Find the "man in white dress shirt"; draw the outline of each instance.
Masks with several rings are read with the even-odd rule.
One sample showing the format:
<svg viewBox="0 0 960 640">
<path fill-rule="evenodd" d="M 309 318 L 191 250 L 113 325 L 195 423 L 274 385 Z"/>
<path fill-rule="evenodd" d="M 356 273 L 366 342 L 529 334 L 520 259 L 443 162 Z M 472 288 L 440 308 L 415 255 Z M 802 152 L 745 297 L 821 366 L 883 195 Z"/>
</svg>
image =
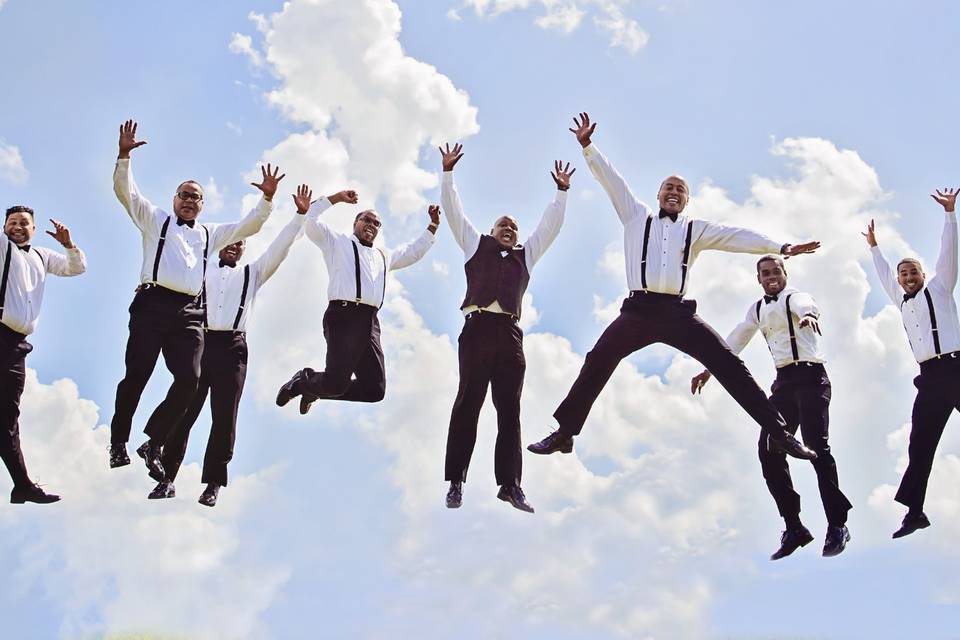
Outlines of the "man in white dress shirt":
<svg viewBox="0 0 960 640">
<path fill-rule="evenodd" d="M 878 245 L 872 220 L 865 234 L 881 284 L 893 303 L 899 307 L 912 351 L 920 366 L 920 374 L 914 380 L 917 392 L 912 412 L 912 424 L 908 450 L 909 462 L 895 497 L 896 501 L 908 507 L 908 511 L 893 538 L 903 537 L 931 525 L 923 510 L 927 485 L 937 447 L 947 421 L 954 409 L 960 410 L 960 321 L 954 296 L 958 275 L 958 242 L 955 209 L 958 189 L 946 189 L 931 195 L 945 210 L 940 254 L 936 264 L 936 274 L 928 282 L 918 259 L 904 257 L 893 272 Z"/>
<path fill-rule="evenodd" d="M 309 368 L 302 369 L 280 388 L 276 400 L 277 406 L 284 406 L 294 397 L 300 396 L 300 414 L 306 414 L 315 400 L 324 399 L 359 402 L 380 402 L 385 395 L 385 370 L 380 337 L 380 326 L 377 314 L 384 301 L 387 272 L 415 264 L 432 247 L 440 220 L 440 208 L 434 204 L 427 211 L 431 221 L 427 228 L 416 240 L 392 250 L 375 247 L 374 243 L 381 227 L 380 216 L 373 210 L 362 211 L 356 216 L 351 234 L 338 233 L 320 220 L 320 214 L 333 205 L 342 202 L 357 203 L 356 191 L 342 191 L 312 203 L 306 224 L 306 236 L 321 249 L 328 273 L 328 306 L 323 317 L 323 331 L 327 346 L 325 369 L 321 373 Z"/>
<path fill-rule="evenodd" d="M 59 500 L 59 496 L 47 493 L 30 479 L 22 453 L 19 435 L 19 406 L 25 380 L 25 357 L 33 348 L 26 338 L 36 329 L 47 275 L 74 276 L 84 272 L 86 267 L 84 253 L 73 244 L 68 228 L 57 221 L 51 220 L 55 230 L 46 232 L 66 249 L 66 255 L 41 247 L 30 245 L 36 230 L 33 209 L 19 204 L 5 210 L 4 235 L 0 242 L 0 343 L 0 455 L 14 483 L 11 493 L 11 503 L 51 503 Z"/>
<path fill-rule="evenodd" d="M 198 389 L 185 415 L 170 435 L 163 449 L 162 462 L 166 476 L 149 495 L 150 499 L 175 497 L 174 483 L 186 451 L 190 431 L 201 411 L 209 392 L 212 423 L 204 457 L 201 481 L 206 485 L 198 501 L 205 506 L 215 507 L 220 488 L 227 485 L 227 467 L 233 456 L 238 408 L 245 380 L 248 352 L 246 337 L 246 323 L 261 288 L 276 271 L 301 233 L 312 196 L 308 185 L 300 185 L 294 198 L 297 213 L 258 259 L 241 267 L 237 265 L 245 250 L 245 240 L 240 240 L 222 249 L 218 261 L 211 263 L 206 276 L 205 285 L 207 311 L 201 373 Z"/>
<path fill-rule="evenodd" d="M 143 458 L 152 479 L 164 480 L 161 458 L 162 448 L 171 429 L 180 421 L 197 389 L 203 345 L 204 305 L 202 291 L 209 256 L 215 255 L 224 247 L 258 232 L 272 211 L 272 198 L 283 175 L 278 176 L 279 169 L 262 168 L 263 182 L 254 184 L 264 195 L 254 210 L 239 222 L 224 224 L 195 224 L 203 208 L 203 189 L 196 181 L 188 180 L 179 185 L 173 199 L 173 215 L 157 207 L 142 195 L 132 177 L 130 152 L 147 143 L 136 139 L 137 124 L 131 120 L 120 126 L 119 151 L 114 176 L 114 190 L 119 200 L 142 235 L 143 259 L 136 296 L 130 306 L 129 336 L 125 356 L 125 376 L 118 385 L 111 429 L 110 467 L 129 465 L 126 448 L 134 413 L 161 351 L 173 381 L 165 398 L 148 419 L 145 431 L 149 438 L 136 452 Z"/>
<path fill-rule="evenodd" d="M 462 146 L 441 149 L 443 171 L 441 201 L 452 232 L 464 255 L 467 289 L 461 309 L 466 320 L 458 342 L 460 382 L 449 425 L 444 476 L 450 483 L 446 499 L 447 508 L 459 508 L 462 503 L 462 490 L 476 441 L 478 417 L 490 387 L 497 414 L 498 429 L 495 450 L 495 479 L 500 488 L 497 496 L 520 510 L 534 513 L 520 486 L 522 466 L 520 404 L 525 368 L 523 333 L 518 324 L 524 294 L 533 268 L 555 239 L 563 223 L 567 195 L 573 170 L 557 161 L 551 174 L 558 190 L 536 228 L 523 244 L 518 243 L 518 223 L 512 216 L 501 216 L 488 234 L 481 234 L 466 217 L 453 179 L 453 169 L 462 156 Z"/>
<path fill-rule="evenodd" d="M 828 443 L 829 411 L 832 389 L 824 366 L 825 358 L 820 343 L 820 311 L 812 296 L 789 286 L 783 258 L 776 255 L 766 255 L 757 262 L 757 279 L 764 291 L 764 297 L 749 307 L 745 318 L 725 339 L 734 354 L 739 355 L 759 329 L 766 341 L 777 371 L 770 400 L 785 419 L 790 432 L 794 434 L 799 426 L 804 444 L 818 454 L 812 462 L 817 476 L 819 491 L 828 523 L 823 553 L 827 557 L 841 554 L 851 537 L 846 526 L 848 511 L 853 507 L 840 489 L 836 464 Z M 800 497 L 794 489 L 785 454 L 770 447 L 765 436 L 761 436 L 758 449 L 763 475 L 786 525 L 779 548 L 771 557 L 772 561 L 783 558 L 813 540 L 813 536 L 800 520 Z M 700 391 L 712 375 L 705 370 L 691 380 L 691 393 Z"/>
<path fill-rule="evenodd" d="M 581 145 L 588 165 L 609 196 L 623 225 L 627 278 L 630 294 L 623 304 L 620 315 L 605 331 L 589 353 L 574 385 L 553 416 L 560 427 L 542 440 L 527 447 L 536 454 L 572 453 L 574 436 L 579 434 L 595 400 L 622 359 L 650 344 L 660 342 L 670 345 L 697 359 L 709 369 L 723 386 L 769 436 L 772 445 L 795 457 L 811 459 L 817 455 L 804 446 L 785 429 L 785 422 L 756 383 L 743 363 L 729 348 L 718 334 L 695 313 L 696 301 L 683 298 L 687 288 L 689 272 L 700 251 L 713 250 L 746 253 L 778 253 L 791 256 L 814 251 L 820 242 L 795 245 L 778 243 L 763 235 L 749 230 L 689 218 L 682 214 L 689 196 L 688 186 L 683 178 L 671 175 L 663 181 L 658 194 L 659 214 L 636 198 L 624 180 L 590 140 L 597 123 L 591 124 L 587 113 L 582 113 L 571 130 Z"/>
</svg>

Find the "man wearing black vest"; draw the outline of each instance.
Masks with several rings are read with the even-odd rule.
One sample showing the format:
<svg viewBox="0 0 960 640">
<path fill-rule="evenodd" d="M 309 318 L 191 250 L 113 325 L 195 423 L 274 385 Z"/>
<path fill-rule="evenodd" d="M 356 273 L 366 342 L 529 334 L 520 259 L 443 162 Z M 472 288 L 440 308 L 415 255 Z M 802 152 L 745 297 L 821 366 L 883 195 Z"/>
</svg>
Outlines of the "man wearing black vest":
<svg viewBox="0 0 960 640">
<path fill-rule="evenodd" d="M 467 289 L 461 309 L 465 317 L 464 327 L 459 338 L 459 362 L 460 382 L 450 421 L 446 448 L 445 477 L 450 483 L 446 499 L 447 508 L 459 508 L 462 503 L 462 491 L 476 440 L 478 417 L 490 386 L 497 414 L 498 430 L 495 448 L 495 478 L 499 487 L 498 498 L 521 510 L 534 513 L 520 486 L 522 466 L 520 404 L 525 368 L 522 331 L 518 325 L 523 297 L 532 268 L 554 241 L 563 223 L 567 194 L 574 169 L 557 161 L 552 176 L 557 188 L 555 198 L 547 207 L 537 227 L 523 244 L 518 244 L 518 223 L 512 216 L 501 216 L 488 234 L 481 234 L 466 217 L 453 179 L 453 169 L 462 156 L 462 146 L 441 148 L 443 172 L 441 201 L 454 237 L 464 254 Z"/>
<path fill-rule="evenodd" d="M 696 314 L 696 301 L 684 299 L 689 271 L 700 251 L 711 250 L 746 253 L 778 253 L 790 256 L 811 252 L 820 246 L 818 241 L 800 245 L 780 244 L 761 234 L 748 230 L 689 218 L 681 214 L 689 198 L 688 184 L 680 176 L 670 176 L 663 181 L 658 194 L 659 215 L 637 199 L 621 176 L 590 140 L 597 123 L 591 124 L 587 113 L 582 113 L 571 130 L 583 148 L 584 156 L 594 175 L 605 189 L 623 225 L 627 278 L 630 294 L 621 307 L 621 314 L 605 331 L 589 353 L 574 385 L 553 416 L 560 427 L 541 441 L 527 447 L 534 453 L 572 452 L 573 437 L 579 434 L 594 402 L 621 360 L 639 349 L 656 342 L 668 344 L 699 360 L 762 428 L 774 446 L 797 458 L 812 459 L 817 455 L 798 441 L 787 431 L 785 422 L 757 384 L 741 360 L 733 354 L 717 333 Z"/>
<path fill-rule="evenodd" d="M 233 456 L 238 408 L 245 380 L 248 352 L 246 338 L 246 323 L 261 287 L 275 272 L 300 234 L 310 205 L 312 193 L 307 185 L 300 185 L 294 199 L 298 213 L 283 229 L 260 258 L 242 267 L 237 266 L 245 251 L 245 240 L 240 240 L 220 250 L 218 262 L 212 262 L 205 278 L 206 312 L 204 346 L 198 390 L 182 420 L 172 432 L 163 448 L 162 462 L 166 476 L 149 495 L 150 499 L 175 497 L 174 483 L 186 451 L 190 431 L 201 411 L 209 392 L 212 423 L 205 453 L 201 480 L 206 486 L 198 501 L 202 505 L 215 507 L 220 488 L 227 485 L 227 467 Z"/>
<path fill-rule="evenodd" d="M 734 354 L 739 355 L 759 329 L 765 339 L 777 370 L 770 400 L 785 419 L 791 434 L 800 428 L 803 442 L 818 455 L 812 462 L 817 476 L 819 490 L 828 524 L 822 556 L 835 556 L 842 552 L 850 538 L 846 523 L 851 504 L 840 489 L 836 464 L 828 443 L 829 408 L 832 390 L 824 365 L 825 359 L 820 343 L 820 311 L 812 296 L 788 286 L 784 261 L 779 255 L 766 255 L 757 262 L 757 279 L 764 291 L 764 297 L 749 307 L 745 318 L 725 339 Z M 779 549 L 771 556 L 772 561 L 783 558 L 813 540 L 813 536 L 800 520 L 800 497 L 794 489 L 785 454 L 770 447 L 763 434 L 759 443 L 759 457 L 764 478 L 786 524 Z M 694 394 L 701 390 L 712 375 L 706 370 L 691 379 L 691 390 Z"/>
<path fill-rule="evenodd" d="M 893 303 L 899 307 L 912 351 L 920 367 L 920 374 L 914 380 L 917 392 L 912 411 L 912 422 L 908 451 L 909 462 L 895 497 L 896 501 L 908 507 L 908 511 L 893 538 L 899 538 L 931 525 L 923 510 L 927 486 L 937 447 L 947 422 L 954 409 L 960 410 L 960 321 L 954 295 L 958 277 L 958 236 L 955 209 L 958 189 L 946 189 L 931 195 L 945 210 L 940 253 L 936 266 L 936 273 L 928 282 L 918 259 L 904 257 L 893 272 L 878 245 L 872 220 L 865 234 L 881 284 Z"/>
<path fill-rule="evenodd" d="M 261 167 L 263 180 L 254 184 L 264 195 L 254 210 L 238 223 L 196 225 L 203 206 L 203 191 L 200 184 L 192 180 L 180 183 L 174 196 L 172 215 L 155 206 L 141 195 L 131 173 L 130 152 L 147 143 L 136 139 L 137 123 L 129 120 L 120 126 L 119 153 L 114 175 L 114 191 L 141 234 L 144 252 L 139 285 L 130 309 L 129 335 L 125 357 L 125 376 L 118 385 L 111 431 L 110 467 L 129 465 L 126 448 L 134 413 L 161 351 L 173 381 L 165 398 L 150 416 L 144 431 L 150 438 L 136 451 L 144 460 L 151 477 L 158 481 L 165 479 L 161 459 L 162 449 L 171 429 L 180 421 L 197 389 L 203 345 L 203 302 L 202 289 L 209 255 L 260 230 L 272 210 L 272 198 L 282 177 L 277 170 Z"/>
<path fill-rule="evenodd" d="M 284 406 L 295 397 L 300 396 L 300 414 L 306 414 L 315 400 L 320 399 L 375 403 L 384 399 L 386 381 L 378 312 L 384 301 L 387 273 L 413 264 L 420 260 L 433 245 L 440 220 L 440 208 L 434 204 L 428 207 L 430 222 L 425 231 L 415 240 L 392 250 L 375 247 L 374 242 L 381 228 L 380 216 L 374 210 L 363 210 L 356 216 L 351 235 L 338 232 L 319 220 L 320 214 L 331 206 L 340 202 L 356 203 L 358 198 L 356 191 L 342 191 L 326 198 L 322 198 L 311 205 L 306 224 L 306 236 L 321 249 L 328 272 L 328 306 L 323 317 L 323 332 L 327 345 L 325 369 L 321 373 L 309 368 L 300 369 L 279 390 L 276 400 L 277 406 Z"/>
<path fill-rule="evenodd" d="M 59 500 L 59 496 L 47 493 L 29 477 L 22 453 L 19 434 L 20 399 L 24 389 L 26 356 L 34 348 L 26 339 L 36 328 L 43 298 L 46 276 L 50 274 L 60 276 L 74 276 L 85 272 L 85 258 L 83 252 L 73 244 L 68 228 L 52 219 L 55 231 L 46 231 L 66 249 L 66 255 L 41 247 L 30 245 L 35 234 L 34 211 L 30 207 L 19 205 L 7 209 L 5 213 L 4 235 L 0 241 L 0 345 L 0 455 L 14 483 L 11 493 L 11 503 L 51 503 Z"/>
</svg>

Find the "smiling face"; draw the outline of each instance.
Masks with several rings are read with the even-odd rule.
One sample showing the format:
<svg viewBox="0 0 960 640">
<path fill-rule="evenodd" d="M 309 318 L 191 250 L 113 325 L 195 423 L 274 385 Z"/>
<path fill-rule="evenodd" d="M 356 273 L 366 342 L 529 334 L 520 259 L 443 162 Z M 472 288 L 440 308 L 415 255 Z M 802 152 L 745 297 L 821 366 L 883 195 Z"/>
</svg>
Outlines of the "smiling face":
<svg viewBox="0 0 960 640">
<path fill-rule="evenodd" d="M 496 240 L 501 247 L 505 249 L 511 249 L 517 244 L 518 234 L 518 222 L 511 216 L 501 216 L 495 223 L 490 233 Z"/>
<path fill-rule="evenodd" d="M 661 209 L 669 214 L 673 215 L 681 213 L 688 202 L 689 192 L 687 184 L 684 178 L 675 175 L 667 177 L 662 183 L 658 195 L 658 202 Z"/>
<path fill-rule="evenodd" d="M 33 217 L 30 213 L 24 212 L 15 212 L 6 217 L 4 228 L 4 232 L 14 244 L 21 245 L 30 243 L 35 232 L 35 227 Z"/>
<path fill-rule="evenodd" d="M 897 269 L 898 281 L 900 285 L 907 294 L 914 294 L 924 287 L 925 279 L 925 275 L 918 260 L 908 258 L 903 260 L 898 264 Z"/>
<path fill-rule="evenodd" d="M 786 273 L 782 259 L 776 256 L 766 256 L 757 262 L 757 279 L 766 294 L 771 296 L 778 295 L 786 286 L 787 282 Z"/>
<path fill-rule="evenodd" d="M 198 217 L 203 207 L 203 189 L 196 181 L 187 181 L 180 184 L 173 200 L 173 210 L 177 217 L 187 221 L 194 220 Z"/>
<path fill-rule="evenodd" d="M 225 263 L 235 266 L 242 256 L 245 249 L 245 240 L 241 240 L 224 247 L 219 253 L 219 259 Z"/>
<path fill-rule="evenodd" d="M 367 245 L 372 245 L 377 236 L 382 223 L 377 213 L 372 210 L 361 211 L 355 219 L 354 228 L 354 235 L 363 243 Z"/>
</svg>

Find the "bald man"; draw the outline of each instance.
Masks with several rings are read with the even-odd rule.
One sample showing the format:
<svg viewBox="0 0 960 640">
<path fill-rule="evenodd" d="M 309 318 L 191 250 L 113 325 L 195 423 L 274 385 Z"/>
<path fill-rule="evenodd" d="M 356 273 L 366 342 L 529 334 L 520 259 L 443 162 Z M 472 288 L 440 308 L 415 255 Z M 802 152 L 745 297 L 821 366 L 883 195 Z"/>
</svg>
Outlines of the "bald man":
<svg viewBox="0 0 960 640">
<path fill-rule="evenodd" d="M 608 327 L 590 352 L 573 386 L 554 414 L 558 428 L 541 441 L 527 447 L 533 454 L 572 453 L 574 436 L 580 433 L 594 402 L 622 359 L 650 344 L 666 343 L 699 360 L 759 425 L 773 447 L 795 457 L 806 459 L 816 459 L 816 453 L 799 442 L 786 428 L 786 423 L 739 359 L 716 332 L 696 314 L 696 300 L 684 299 L 692 266 L 700 252 L 707 250 L 762 254 L 773 253 L 790 256 L 813 252 L 820 242 L 795 245 L 780 243 L 753 231 L 690 218 L 682 214 L 689 197 L 689 187 L 682 177 L 674 175 L 663 180 L 658 193 L 659 213 L 636 198 L 622 177 L 590 140 L 597 123 L 591 124 L 588 114 L 582 112 L 571 130 L 581 145 L 587 164 L 608 195 L 623 225 L 627 277 L 630 293 L 622 305 L 619 317 Z"/>
</svg>

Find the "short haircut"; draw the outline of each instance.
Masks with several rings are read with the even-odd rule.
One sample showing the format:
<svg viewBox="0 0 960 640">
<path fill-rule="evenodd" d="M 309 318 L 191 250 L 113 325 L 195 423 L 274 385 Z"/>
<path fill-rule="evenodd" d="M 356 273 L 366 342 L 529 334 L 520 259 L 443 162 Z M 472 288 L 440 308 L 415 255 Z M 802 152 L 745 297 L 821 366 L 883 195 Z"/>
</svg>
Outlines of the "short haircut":
<svg viewBox="0 0 960 640">
<path fill-rule="evenodd" d="M 756 266 L 758 274 L 760 271 L 760 265 L 764 262 L 768 261 L 772 261 L 778 264 L 786 274 L 785 264 L 782 256 L 774 254 L 766 254 L 760 258 L 757 262 Z"/>
<path fill-rule="evenodd" d="M 907 257 L 902 259 L 898 262 L 896 270 L 899 271 L 900 265 L 907 263 L 911 264 L 915 264 L 922 273 L 923 267 L 919 259 Z"/>
<path fill-rule="evenodd" d="M 372 209 L 368 209 L 366 210 L 360 211 L 355 217 L 354 223 L 355 222 L 356 223 L 364 214 L 371 213 L 375 215 L 379 218 L 379 214 L 374 210 Z"/>
<path fill-rule="evenodd" d="M 25 213 L 29 214 L 34 219 L 34 210 L 28 206 L 22 205 L 15 205 L 6 209 L 5 214 L 5 220 L 15 213 Z"/>
<path fill-rule="evenodd" d="M 199 187 L 201 192 L 203 192 L 203 187 L 201 183 L 196 180 L 191 179 L 183 181 L 179 184 L 177 188 L 178 193 L 182 187 L 186 184 L 195 184 Z"/>
</svg>

